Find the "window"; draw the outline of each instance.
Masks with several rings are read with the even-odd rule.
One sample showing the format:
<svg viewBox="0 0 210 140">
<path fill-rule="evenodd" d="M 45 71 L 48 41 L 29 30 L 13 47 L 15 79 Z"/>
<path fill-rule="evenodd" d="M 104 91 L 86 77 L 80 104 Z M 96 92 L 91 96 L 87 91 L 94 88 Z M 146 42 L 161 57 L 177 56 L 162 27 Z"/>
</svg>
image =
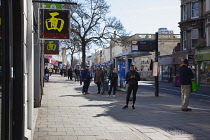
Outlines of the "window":
<svg viewBox="0 0 210 140">
<path fill-rule="evenodd" d="M 192 2 L 191 5 L 191 18 L 198 18 L 199 16 L 199 3 L 197 0 L 196 2 Z"/>
<path fill-rule="evenodd" d="M 183 11 L 182 20 L 186 20 L 187 18 L 187 6 L 185 5 L 183 5 L 183 10 L 182 8 Z"/>
<path fill-rule="evenodd" d="M 186 50 L 186 31 L 184 31 L 183 34 L 183 40 L 182 38 L 183 42 L 183 50 Z"/>
<path fill-rule="evenodd" d="M 195 48 L 198 44 L 198 29 L 195 29 L 191 30 L 191 48 Z"/>
</svg>

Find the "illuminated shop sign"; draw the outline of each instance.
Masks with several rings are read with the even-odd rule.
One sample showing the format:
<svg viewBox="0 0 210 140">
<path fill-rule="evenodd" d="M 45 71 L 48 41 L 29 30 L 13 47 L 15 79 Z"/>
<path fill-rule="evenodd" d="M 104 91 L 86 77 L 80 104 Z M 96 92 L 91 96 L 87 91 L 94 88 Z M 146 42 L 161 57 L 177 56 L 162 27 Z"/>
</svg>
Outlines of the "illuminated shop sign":
<svg viewBox="0 0 210 140">
<path fill-rule="evenodd" d="M 52 54 L 50 55 L 57 54 L 55 55 L 59 54 L 59 40 L 45 40 L 44 45 L 44 54 Z"/>
<path fill-rule="evenodd" d="M 69 10 L 65 10 L 51 9 L 39 9 L 39 18 L 40 22 L 39 27 L 39 38 L 42 39 L 69 39 Z"/>
</svg>

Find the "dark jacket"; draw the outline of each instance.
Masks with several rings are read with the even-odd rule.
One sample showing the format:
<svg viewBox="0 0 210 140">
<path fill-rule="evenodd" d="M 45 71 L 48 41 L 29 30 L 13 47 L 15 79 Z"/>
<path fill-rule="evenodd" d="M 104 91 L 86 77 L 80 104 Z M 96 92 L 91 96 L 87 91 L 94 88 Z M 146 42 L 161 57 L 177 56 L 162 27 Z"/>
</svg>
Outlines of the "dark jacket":
<svg viewBox="0 0 210 140">
<path fill-rule="evenodd" d="M 117 73 L 113 72 L 112 71 L 109 75 L 109 79 L 111 83 L 116 83 L 118 78 L 118 77 Z"/>
<path fill-rule="evenodd" d="M 105 81 L 104 80 L 104 72 L 101 68 L 100 70 L 96 70 L 94 77 L 94 82 L 97 83 Z"/>
<path fill-rule="evenodd" d="M 126 75 L 126 83 L 130 84 L 128 85 L 133 84 L 138 84 L 138 81 L 140 81 L 140 76 L 138 72 L 134 70 L 135 71 L 131 71 L 131 70 L 127 72 Z M 133 74 L 135 77 L 136 78 L 130 78 Z"/>
<path fill-rule="evenodd" d="M 69 69 L 68 70 L 68 75 L 72 75 L 73 72 L 71 68 Z"/>
<path fill-rule="evenodd" d="M 83 80 L 87 81 L 92 79 L 92 72 L 88 69 L 84 69 L 82 72 L 82 80 Z"/>
<path fill-rule="evenodd" d="M 181 85 L 191 85 L 191 78 L 194 78 L 194 76 L 191 69 L 189 68 L 187 67 L 189 66 L 184 65 L 180 67 L 179 70 L 180 81 Z"/>
</svg>

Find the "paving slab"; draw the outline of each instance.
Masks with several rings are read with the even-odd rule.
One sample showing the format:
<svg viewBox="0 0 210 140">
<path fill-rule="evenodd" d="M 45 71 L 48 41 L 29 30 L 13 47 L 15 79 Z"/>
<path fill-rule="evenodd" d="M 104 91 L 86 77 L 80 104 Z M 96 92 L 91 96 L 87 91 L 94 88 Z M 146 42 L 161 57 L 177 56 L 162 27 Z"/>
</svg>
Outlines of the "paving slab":
<svg viewBox="0 0 210 140">
<path fill-rule="evenodd" d="M 190 112 L 181 112 L 180 107 L 181 100 L 178 96 L 169 94 L 159 93 L 160 97 L 155 97 L 153 91 L 140 87 L 137 94 L 137 100 L 135 106 L 135 110 L 131 109 L 131 102 L 127 110 L 122 110 L 122 108 L 125 104 L 125 100 L 126 96 L 125 92 L 117 91 L 115 97 L 106 98 L 107 92 L 105 95 L 97 94 L 97 88 L 93 81 L 90 85 L 89 90 L 89 95 L 82 95 L 82 86 L 80 86 L 79 82 L 72 81 L 68 81 L 67 78 L 59 75 L 52 75 L 49 82 L 45 82 L 44 93 L 42 97 L 42 106 L 38 109 L 38 113 L 36 121 L 34 136 L 34 140 L 125 140 L 123 139 L 130 140 L 210 140 L 210 103 L 200 101 L 194 99 L 190 101 L 190 107 L 194 110 Z"/>
</svg>

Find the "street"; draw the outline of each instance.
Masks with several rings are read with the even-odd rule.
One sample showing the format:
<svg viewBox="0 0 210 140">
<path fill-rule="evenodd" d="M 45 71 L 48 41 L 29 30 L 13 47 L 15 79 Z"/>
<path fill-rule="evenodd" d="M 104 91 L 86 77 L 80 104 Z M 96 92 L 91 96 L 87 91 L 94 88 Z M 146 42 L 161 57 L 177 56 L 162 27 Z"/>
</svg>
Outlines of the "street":
<svg viewBox="0 0 210 140">
<path fill-rule="evenodd" d="M 49 82 L 45 83 L 43 99 L 42 100 L 42 106 L 38 110 L 38 115 L 36 121 L 36 126 L 34 134 L 34 140 L 209 140 L 210 136 L 210 112 L 209 99 L 204 102 L 202 100 L 195 98 L 191 98 L 189 107 L 193 108 L 191 112 L 182 112 L 180 109 L 180 92 L 179 87 L 172 87 L 167 83 L 160 83 L 160 90 L 159 97 L 155 97 L 152 82 L 142 81 L 140 82 L 135 109 L 134 111 L 131 107 L 132 103 L 129 103 L 129 108 L 123 111 L 122 108 L 125 104 L 125 99 L 126 95 L 125 92 L 117 91 L 116 97 L 106 98 L 107 94 L 105 95 L 96 94 L 97 90 L 96 85 L 92 82 L 90 86 L 88 95 L 82 95 L 80 83 L 73 81 L 68 81 L 67 78 L 59 75 L 51 75 Z"/>
<path fill-rule="evenodd" d="M 199 87 L 199 91 L 198 91 L 191 93 L 191 94 L 190 98 L 192 99 L 196 99 L 201 101 L 202 102 L 210 103 L 210 87 Z M 180 87 L 174 87 L 173 88 L 172 83 L 163 82 L 159 82 L 159 96 L 161 96 L 161 93 L 171 94 L 179 96 L 181 95 L 181 91 Z M 141 92 L 142 87 L 144 90 L 153 91 L 154 91 L 154 82 L 152 81 L 140 81 L 139 84 L 139 90 L 140 88 L 139 92 Z"/>
</svg>

